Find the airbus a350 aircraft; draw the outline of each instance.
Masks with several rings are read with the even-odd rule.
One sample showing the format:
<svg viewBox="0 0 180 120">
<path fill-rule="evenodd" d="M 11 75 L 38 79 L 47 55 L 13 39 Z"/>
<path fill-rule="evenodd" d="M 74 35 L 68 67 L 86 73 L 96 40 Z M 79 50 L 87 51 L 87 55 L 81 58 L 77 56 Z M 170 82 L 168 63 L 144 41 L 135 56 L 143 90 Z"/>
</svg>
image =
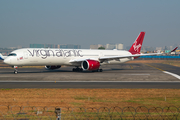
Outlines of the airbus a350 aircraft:
<svg viewBox="0 0 180 120">
<path fill-rule="evenodd" d="M 39 66 L 44 65 L 46 69 L 52 70 L 53 69 L 57 69 L 61 67 L 63 65 L 70 66 L 74 66 L 77 68 L 73 68 L 73 71 L 97 71 L 102 72 L 102 69 L 100 69 L 100 66 L 104 64 L 118 64 L 126 62 L 134 59 L 141 56 L 152 55 L 157 55 L 161 53 L 159 53 L 141 54 L 140 52 L 143 41 L 145 34 L 145 32 L 141 32 L 131 47 L 129 51 L 121 50 L 101 50 L 81 49 L 55 49 L 35 48 L 29 48 L 19 49 L 12 52 L 7 56 L 1 56 L 2 60 L 3 58 L 5 63 L 9 65 L 14 66 L 14 73 L 17 74 L 18 72 L 17 67 L 20 66 Z M 176 48 L 172 51 L 174 51 L 178 48 Z"/>
</svg>

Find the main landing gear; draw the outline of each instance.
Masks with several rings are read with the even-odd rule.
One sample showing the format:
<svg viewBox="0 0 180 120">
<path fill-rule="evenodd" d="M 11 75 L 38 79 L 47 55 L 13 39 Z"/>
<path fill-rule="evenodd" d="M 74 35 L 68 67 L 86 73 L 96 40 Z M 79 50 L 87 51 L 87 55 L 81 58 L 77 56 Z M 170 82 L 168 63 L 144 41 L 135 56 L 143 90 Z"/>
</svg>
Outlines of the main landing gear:
<svg viewBox="0 0 180 120">
<path fill-rule="evenodd" d="M 75 72 L 82 72 L 84 70 L 82 68 L 76 67 L 78 68 L 73 68 L 72 71 Z"/>
<path fill-rule="evenodd" d="M 14 67 L 14 74 L 17 74 L 18 72 L 17 68 L 19 67 L 15 66 Z"/>
<path fill-rule="evenodd" d="M 104 70 L 100 69 L 98 69 L 93 71 L 91 72 L 102 72 Z"/>
<path fill-rule="evenodd" d="M 102 72 L 104 70 L 102 69 L 98 69 L 97 72 Z"/>
<path fill-rule="evenodd" d="M 73 68 L 72 71 L 75 72 L 82 72 L 84 70 L 82 68 L 76 67 L 78 68 Z M 102 72 L 104 70 L 102 69 L 98 69 L 96 70 L 91 71 L 93 72 Z"/>
</svg>

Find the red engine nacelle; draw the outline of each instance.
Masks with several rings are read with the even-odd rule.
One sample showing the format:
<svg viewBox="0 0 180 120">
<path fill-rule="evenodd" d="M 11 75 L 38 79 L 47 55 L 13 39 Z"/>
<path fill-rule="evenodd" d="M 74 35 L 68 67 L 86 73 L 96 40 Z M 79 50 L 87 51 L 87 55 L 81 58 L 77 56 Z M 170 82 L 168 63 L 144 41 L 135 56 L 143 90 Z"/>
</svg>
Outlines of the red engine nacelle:
<svg viewBox="0 0 180 120">
<path fill-rule="evenodd" d="M 87 61 L 83 61 L 81 64 L 81 68 L 82 66 L 83 70 L 91 70 L 89 71 L 94 70 L 95 70 L 99 69 L 100 65 L 99 61 L 91 60 L 85 60 Z"/>
<path fill-rule="evenodd" d="M 56 66 L 45 66 L 45 69 L 51 70 L 58 69 L 62 66 L 58 65 Z"/>
</svg>

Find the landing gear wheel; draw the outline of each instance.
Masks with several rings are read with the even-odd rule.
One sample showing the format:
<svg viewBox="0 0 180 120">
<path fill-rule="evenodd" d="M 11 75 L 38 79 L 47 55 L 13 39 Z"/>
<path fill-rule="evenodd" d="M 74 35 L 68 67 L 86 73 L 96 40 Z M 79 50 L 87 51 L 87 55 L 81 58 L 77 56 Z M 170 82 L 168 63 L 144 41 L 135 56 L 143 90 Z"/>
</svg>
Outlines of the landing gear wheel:
<svg viewBox="0 0 180 120">
<path fill-rule="evenodd" d="M 17 74 L 18 72 L 18 70 L 14 70 L 14 74 Z"/>
<path fill-rule="evenodd" d="M 18 72 L 17 68 L 19 67 L 17 66 L 11 66 L 14 67 L 14 74 L 17 74 Z"/>
<path fill-rule="evenodd" d="M 73 68 L 72 71 L 75 72 L 82 72 L 84 70 L 81 68 Z"/>
<path fill-rule="evenodd" d="M 82 70 L 84 69 L 80 68 L 80 72 L 84 71 Z"/>
<path fill-rule="evenodd" d="M 98 72 L 102 72 L 104 70 L 100 69 L 95 70 Z"/>
</svg>

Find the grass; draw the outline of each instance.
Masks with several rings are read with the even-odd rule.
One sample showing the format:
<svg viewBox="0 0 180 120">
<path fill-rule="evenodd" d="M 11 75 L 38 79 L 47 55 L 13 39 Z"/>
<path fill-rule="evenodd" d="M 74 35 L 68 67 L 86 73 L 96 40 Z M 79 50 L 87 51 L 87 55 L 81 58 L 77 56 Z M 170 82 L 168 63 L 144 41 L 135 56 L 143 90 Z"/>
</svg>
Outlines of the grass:
<svg viewBox="0 0 180 120">
<path fill-rule="evenodd" d="M 133 60 L 135 61 L 130 61 L 126 63 L 159 63 L 166 64 L 174 66 L 180 67 L 180 60 Z"/>
<path fill-rule="evenodd" d="M 121 107 L 130 106 L 135 107 L 139 106 L 156 107 L 161 106 L 159 107 L 172 106 L 180 106 L 180 90 L 178 89 L 0 89 L 0 105 L 4 105 L 29 106 L 51 106 L 72 107 L 86 107 L 84 108 L 93 107 L 99 108 L 102 107 L 109 107 L 117 106 Z M 166 96 L 166 100 L 165 102 L 165 98 Z"/>
<path fill-rule="evenodd" d="M 12 90 L 9 88 L 5 88 L 7 89 L 1 88 L 0 90 L 3 90 L 1 91 L 6 90 Z"/>
<path fill-rule="evenodd" d="M 136 108 L 139 106 L 145 106 L 150 109 L 151 107 L 151 115 L 150 119 L 154 118 L 158 118 L 158 114 L 154 111 L 153 107 L 159 107 L 164 108 L 168 106 L 174 106 L 176 107 L 170 107 L 170 109 L 166 108 L 167 112 L 166 114 L 166 118 L 170 117 L 174 114 L 170 111 L 177 112 L 176 106 L 178 108 L 180 107 L 180 89 L 0 89 L 0 105 L 6 105 L 4 106 L 0 106 L 0 111 L 7 114 L 7 106 L 36 106 L 43 107 L 47 106 L 49 109 L 52 105 L 52 110 L 50 110 L 53 118 L 55 118 L 54 108 L 55 106 L 59 106 L 62 108 L 66 108 L 70 107 L 74 108 L 78 107 L 87 108 L 97 108 L 95 109 L 88 109 L 85 115 L 90 117 L 88 118 L 97 118 L 98 120 L 97 113 L 98 108 L 102 114 L 101 118 L 111 115 L 105 111 L 103 113 L 103 107 L 107 107 L 109 108 L 117 106 L 116 111 L 112 112 L 113 117 L 118 119 L 121 114 L 121 110 L 125 107 L 132 106 L 130 107 Z M 168 64 L 180 67 L 180 61 L 170 61 L 153 60 L 149 61 L 140 61 L 142 63 L 159 63 Z M 67 119 L 74 118 L 71 113 L 72 109 L 63 109 L 62 115 Z M 132 113 L 127 110 L 123 115 L 126 116 L 122 119 L 129 119 Z M 147 113 L 147 109 L 143 108 L 137 115 L 143 115 Z M 19 109 L 14 107 L 13 110 L 14 112 L 18 113 Z M 139 61 L 130 61 L 129 63 L 139 63 Z M 43 116 L 42 115 L 43 119 L 48 119 L 48 116 Z M 38 117 L 33 117 L 29 119 L 37 118 Z M 81 116 L 81 113 L 76 114 Z M 81 110 L 75 109 L 79 112 Z M 122 109 L 118 109 L 119 106 Z M 31 109 L 33 115 L 35 115 Z M 13 117 L 10 114 L 9 117 Z M 18 117 L 24 117 L 22 115 Z M 166 101 L 164 100 L 166 96 Z"/>
<path fill-rule="evenodd" d="M 74 102 L 69 103 L 75 106 L 79 106 L 84 105 L 82 103 Z"/>
<path fill-rule="evenodd" d="M 168 60 L 170 61 L 165 61 L 161 62 L 164 64 L 168 64 L 174 66 L 180 67 L 180 60 L 178 61 L 179 60 L 173 61 L 174 60 Z"/>
</svg>

